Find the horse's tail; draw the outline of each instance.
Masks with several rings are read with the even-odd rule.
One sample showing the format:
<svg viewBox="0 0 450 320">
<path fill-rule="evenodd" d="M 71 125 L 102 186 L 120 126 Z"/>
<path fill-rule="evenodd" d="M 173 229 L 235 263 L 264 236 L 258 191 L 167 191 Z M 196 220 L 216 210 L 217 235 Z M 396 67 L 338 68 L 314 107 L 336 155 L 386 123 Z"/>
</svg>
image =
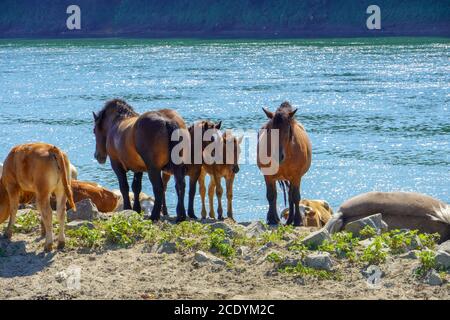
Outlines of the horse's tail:
<svg viewBox="0 0 450 320">
<path fill-rule="evenodd" d="M 340 211 L 335 214 L 332 217 L 325 225 L 324 227 L 330 234 L 338 232 L 342 229 L 344 223 L 343 219 L 343 215 Z"/>
<path fill-rule="evenodd" d="M 284 199 L 284 201 L 285 207 L 287 203 L 286 190 L 287 188 L 288 190 L 290 189 L 290 185 L 289 181 L 285 180 L 279 180 L 278 182 L 280 186 L 283 191 Z"/>
<path fill-rule="evenodd" d="M 169 162 L 166 167 L 167 168 L 172 170 L 177 167 L 185 168 L 185 155 L 182 155 L 182 159 L 181 163 L 176 163 L 173 161 L 172 152 L 175 147 L 180 141 L 174 140 L 172 140 L 172 136 L 175 131 L 181 129 L 179 125 L 174 121 L 166 121 L 166 127 L 168 134 L 169 157 Z"/>
<path fill-rule="evenodd" d="M 62 180 L 63 184 L 64 191 L 66 195 L 69 205 L 73 210 L 74 211 L 76 211 L 76 208 L 73 197 L 73 194 L 70 183 L 70 174 L 68 171 L 69 168 L 66 164 L 66 160 L 64 155 L 57 147 L 53 147 L 50 151 L 54 157 L 57 163 L 58 168 L 60 172 L 60 176 Z"/>
</svg>

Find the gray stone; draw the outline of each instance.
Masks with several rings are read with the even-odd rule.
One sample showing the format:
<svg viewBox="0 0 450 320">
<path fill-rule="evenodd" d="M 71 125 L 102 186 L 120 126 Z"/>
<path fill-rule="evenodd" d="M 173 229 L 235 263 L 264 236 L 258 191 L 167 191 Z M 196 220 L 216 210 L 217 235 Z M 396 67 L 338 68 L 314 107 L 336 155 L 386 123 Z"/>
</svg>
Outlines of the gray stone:
<svg viewBox="0 0 450 320">
<path fill-rule="evenodd" d="M 84 220 L 75 220 L 68 222 L 66 225 L 66 229 L 71 230 L 79 229 L 80 227 L 84 226 L 88 228 L 89 229 L 94 229 L 94 225 L 92 222 Z"/>
<path fill-rule="evenodd" d="M 268 251 L 270 248 L 274 247 L 275 244 L 272 242 L 267 242 L 267 243 L 257 250 L 257 254 L 259 255 L 264 253 Z"/>
<path fill-rule="evenodd" d="M 163 242 L 156 247 L 156 253 L 161 254 L 165 253 L 168 254 L 172 254 L 176 252 L 176 243 L 170 242 Z"/>
<path fill-rule="evenodd" d="M 252 222 L 248 221 L 244 222 L 239 222 L 238 224 L 244 227 L 248 227 Z"/>
<path fill-rule="evenodd" d="M 240 246 L 237 250 L 237 255 L 241 257 L 245 260 L 250 260 L 251 258 L 250 256 L 251 252 L 250 248 L 246 246 Z"/>
<path fill-rule="evenodd" d="M 85 199 L 76 203 L 76 212 L 71 209 L 67 211 L 67 220 L 68 222 L 76 220 L 84 220 L 91 221 L 97 219 L 99 215 L 99 212 L 97 208 L 93 202 L 89 199 Z"/>
<path fill-rule="evenodd" d="M 323 229 L 317 231 L 312 233 L 304 238 L 301 242 L 309 248 L 311 249 L 315 249 L 320 245 L 326 240 L 331 240 L 331 238 L 327 230 L 323 228 Z"/>
<path fill-rule="evenodd" d="M 436 254 L 435 259 L 437 266 L 444 269 L 450 269 L 450 253 L 443 251 L 438 251 Z"/>
<path fill-rule="evenodd" d="M 212 230 L 220 229 L 224 230 L 225 234 L 229 237 L 234 237 L 236 234 L 236 232 L 231 226 L 224 222 L 214 222 L 216 223 L 212 223 L 210 226 Z"/>
<path fill-rule="evenodd" d="M 399 255 L 399 258 L 406 259 L 418 259 L 418 254 L 417 256 L 418 251 L 414 250 L 407 252 L 403 254 Z"/>
<path fill-rule="evenodd" d="M 266 227 L 265 226 L 262 222 L 258 221 L 252 221 L 245 229 L 246 235 L 249 237 L 258 237 L 266 231 Z"/>
<path fill-rule="evenodd" d="M 292 257 L 288 257 L 284 259 L 280 266 L 281 268 L 288 267 L 296 267 L 300 262 L 301 264 L 301 259 Z"/>
<path fill-rule="evenodd" d="M 419 237 L 418 236 L 414 236 L 411 240 L 411 242 L 407 247 L 408 250 L 417 250 L 422 248 L 422 244 Z"/>
<path fill-rule="evenodd" d="M 368 238 L 363 240 L 362 240 L 358 242 L 363 248 L 367 248 L 368 247 L 373 243 L 374 239 L 372 238 Z"/>
<path fill-rule="evenodd" d="M 438 286 L 442 285 L 443 281 L 437 271 L 433 269 L 434 270 L 430 270 L 425 277 L 424 282 L 432 286 Z"/>
<path fill-rule="evenodd" d="M 375 265 L 369 265 L 361 271 L 362 275 L 367 279 L 371 278 L 371 283 L 373 284 L 377 284 L 381 278 L 385 276 L 385 273 L 381 270 L 379 266 Z"/>
<path fill-rule="evenodd" d="M 448 240 L 444 242 L 439 245 L 438 248 L 439 251 L 444 251 L 448 253 L 450 253 L 450 240 Z"/>
<path fill-rule="evenodd" d="M 347 224 L 344 229 L 345 231 L 350 232 L 355 236 L 361 237 L 360 232 L 362 230 L 367 226 L 369 226 L 375 229 L 377 233 L 381 233 L 381 231 L 383 231 L 387 230 L 387 224 L 382 221 L 382 217 L 381 213 L 379 213 L 353 221 Z"/>
<path fill-rule="evenodd" d="M 329 253 L 328 252 L 325 252 L 321 253 L 316 253 L 310 254 L 305 257 L 304 262 L 305 266 L 316 269 L 329 271 L 332 270 L 333 264 Z"/>
<path fill-rule="evenodd" d="M 194 259 L 196 262 L 201 263 L 206 263 L 216 265 L 225 266 L 226 264 L 226 262 L 219 258 L 211 254 L 209 254 L 203 251 L 197 251 L 195 254 Z"/>
<path fill-rule="evenodd" d="M 150 216 L 154 206 L 154 201 L 150 199 L 144 199 L 146 200 L 142 200 L 140 204 L 141 204 L 141 207 L 144 213 L 144 215 L 149 216 Z"/>
</svg>

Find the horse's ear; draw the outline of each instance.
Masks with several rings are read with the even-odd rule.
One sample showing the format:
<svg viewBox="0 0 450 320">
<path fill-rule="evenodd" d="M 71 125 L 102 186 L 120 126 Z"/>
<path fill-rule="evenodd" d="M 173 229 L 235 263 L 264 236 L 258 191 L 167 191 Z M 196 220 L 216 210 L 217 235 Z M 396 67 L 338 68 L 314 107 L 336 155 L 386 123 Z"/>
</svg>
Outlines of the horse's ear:
<svg viewBox="0 0 450 320">
<path fill-rule="evenodd" d="M 269 119 L 272 119 L 274 115 L 273 112 L 268 111 L 268 110 L 263 107 L 262 109 L 266 115 Z"/>
<path fill-rule="evenodd" d="M 215 128 L 218 130 L 220 130 L 222 122 L 223 121 L 219 121 L 216 125 L 215 123 Z"/>
<path fill-rule="evenodd" d="M 93 113 L 94 120 L 97 121 L 98 120 L 98 116 L 95 112 L 91 112 Z"/>
<path fill-rule="evenodd" d="M 241 144 L 243 140 L 244 136 L 245 135 L 243 135 L 239 137 L 238 140 L 238 144 Z"/>
<path fill-rule="evenodd" d="M 293 111 L 289 113 L 289 117 L 292 118 L 293 118 L 298 109 L 299 108 L 296 109 Z"/>
</svg>

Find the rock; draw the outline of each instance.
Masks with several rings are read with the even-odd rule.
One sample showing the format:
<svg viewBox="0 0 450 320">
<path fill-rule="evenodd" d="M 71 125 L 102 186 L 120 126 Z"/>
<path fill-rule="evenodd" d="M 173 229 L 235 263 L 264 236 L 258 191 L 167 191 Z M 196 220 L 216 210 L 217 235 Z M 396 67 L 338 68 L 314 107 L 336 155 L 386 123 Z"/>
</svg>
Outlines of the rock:
<svg viewBox="0 0 450 320">
<path fill-rule="evenodd" d="M 154 206 L 154 201 L 150 200 L 151 199 L 148 199 L 141 201 L 141 207 L 143 211 L 145 216 L 150 216 Z"/>
<path fill-rule="evenodd" d="M 432 286 L 437 286 L 442 285 L 443 281 L 437 271 L 433 269 L 429 271 L 425 277 L 424 282 Z"/>
<path fill-rule="evenodd" d="M 407 247 L 408 250 L 417 250 L 422 248 L 422 244 L 419 237 L 416 234 L 411 240 L 411 242 Z"/>
<path fill-rule="evenodd" d="M 258 221 L 252 221 L 245 229 L 246 235 L 249 237 L 258 237 L 267 230 L 265 226 L 262 222 Z"/>
<path fill-rule="evenodd" d="M 274 246 L 274 243 L 273 242 L 269 242 L 267 243 L 257 250 L 257 254 L 259 255 L 264 253 L 268 251 L 268 250 Z"/>
<path fill-rule="evenodd" d="M 418 259 L 417 253 L 419 252 L 415 250 L 413 250 L 408 252 L 407 252 L 403 254 L 399 255 L 399 258 L 406 259 Z"/>
<path fill-rule="evenodd" d="M 369 226 L 375 229 L 378 234 L 382 232 L 383 231 L 387 230 L 387 224 L 382 221 L 382 217 L 381 213 L 378 213 L 358 220 L 353 221 L 347 224 L 344 229 L 345 231 L 350 232 L 355 236 L 361 237 L 360 232 L 363 229 L 367 226 Z"/>
<path fill-rule="evenodd" d="M 450 253 L 449 253 L 445 251 L 438 251 L 436 254 L 435 259 L 436 263 L 439 268 L 448 269 L 450 269 Z"/>
<path fill-rule="evenodd" d="M 323 229 L 320 230 L 312 233 L 304 238 L 301 242 L 309 248 L 312 249 L 317 249 L 317 247 L 323 243 L 323 241 L 327 240 L 331 240 L 331 238 L 327 230 L 323 228 Z"/>
<path fill-rule="evenodd" d="M 68 274 L 67 276 L 66 272 L 62 271 L 57 273 L 56 273 L 55 277 L 56 281 L 60 283 L 64 281 L 68 278 Z"/>
<path fill-rule="evenodd" d="M 74 220 L 72 221 L 67 223 L 66 225 L 66 229 L 71 230 L 79 229 L 80 227 L 85 226 L 89 229 L 94 229 L 94 225 L 92 222 L 83 220 Z"/>
<path fill-rule="evenodd" d="M 211 254 L 201 251 L 197 251 L 195 254 L 194 259 L 196 262 L 201 263 L 208 263 L 216 265 L 225 266 L 226 264 L 226 262 L 219 258 Z"/>
<path fill-rule="evenodd" d="M 361 271 L 362 275 L 368 280 L 370 284 L 375 285 L 379 283 L 381 278 L 385 276 L 385 273 L 381 270 L 379 266 L 375 265 L 369 265 Z"/>
<path fill-rule="evenodd" d="M 222 229 L 228 237 L 234 237 L 236 234 L 236 232 L 231 226 L 224 222 L 214 222 L 216 223 L 212 223 L 210 226 L 213 231 L 217 229 Z"/>
<path fill-rule="evenodd" d="M 305 266 L 316 269 L 329 271 L 332 270 L 333 264 L 329 253 L 328 252 L 325 252 L 321 253 L 316 253 L 310 254 L 305 257 L 304 262 Z"/>
<path fill-rule="evenodd" d="M 165 253 L 168 254 L 172 254 L 176 252 L 176 243 L 170 242 L 164 242 L 156 246 L 156 253 L 161 254 Z"/>
<path fill-rule="evenodd" d="M 241 257 L 245 260 L 250 260 L 251 258 L 250 256 L 251 252 L 249 247 L 245 246 L 240 246 L 237 250 L 237 255 Z"/>
<path fill-rule="evenodd" d="M 248 227 L 252 222 L 248 221 L 246 222 L 239 222 L 238 224 L 244 227 Z"/>
<path fill-rule="evenodd" d="M 94 203 L 89 199 L 85 199 L 76 203 L 76 212 L 71 209 L 67 211 L 67 220 L 68 222 L 76 220 L 84 220 L 91 221 L 97 219 L 98 219 L 99 213 L 99 212 Z"/>
<path fill-rule="evenodd" d="M 281 268 L 290 267 L 296 267 L 300 262 L 301 264 L 301 259 L 290 257 L 286 257 L 280 265 Z"/>
<path fill-rule="evenodd" d="M 448 253 L 450 253 L 450 240 L 448 240 L 444 242 L 439 245 L 438 248 L 439 251 L 444 251 Z"/>
<path fill-rule="evenodd" d="M 372 238 L 368 238 L 363 240 L 362 240 L 358 242 L 363 248 L 367 248 L 368 247 L 373 243 L 374 239 Z"/>
</svg>

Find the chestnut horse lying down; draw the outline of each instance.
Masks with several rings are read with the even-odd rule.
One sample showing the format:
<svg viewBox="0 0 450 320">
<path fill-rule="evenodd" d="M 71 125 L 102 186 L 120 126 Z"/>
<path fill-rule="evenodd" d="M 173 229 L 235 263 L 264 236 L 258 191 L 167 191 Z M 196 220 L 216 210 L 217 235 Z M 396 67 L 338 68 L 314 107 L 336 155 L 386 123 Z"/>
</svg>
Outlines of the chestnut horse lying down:
<svg viewBox="0 0 450 320">
<path fill-rule="evenodd" d="M 450 239 L 450 206 L 439 200 L 423 194 L 411 192 L 368 192 L 354 197 L 344 202 L 340 207 L 337 212 L 325 227 L 331 233 L 340 231 L 347 223 L 378 213 L 382 213 L 382 218 L 387 224 L 389 229 L 405 229 L 418 230 L 423 233 L 438 233 L 440 236 L 440 241 L 445 241 Z"/>
<path fill-rule="evenodd" d="M 300 201 L 300 210 L 304 212 L 305 216 L 304 227 L 313 227 L 322 228 L 332 217 L 333 211 L 329 205 L 325 200 L 310 200 L 304 199 Z M 288 218 L 289 210 L 288 208 L 283 210 L 282 215 L 287 221 Z"/>
<path fill-rule="evenodd" d="M 43 143 L 32 143 L 15 146 L 10 152 L 5 161 L 0 186 L 0 224 L 9 217 L 9 222 L 5 234 L 6 238 L 11 238 L 16 218 L 16 214 L 21 196 L 25 193 L 34 193 L 38 208 L 42 216 L 41 220 L 45 231 L 45 251 L 52 251 L 53 241 L 52 210 L 50 204 L 50 198 L 53 193 L 56 197 L 59 226 L 58 248 L 63 248 L 65 244 L 64 228 L 66 209 L 66 202 L 68 201 L 70 207 L 76 210 L 70 185 L 70 164 L 67 155 L 60 150 L 55 146 Z"/>
</svg>

